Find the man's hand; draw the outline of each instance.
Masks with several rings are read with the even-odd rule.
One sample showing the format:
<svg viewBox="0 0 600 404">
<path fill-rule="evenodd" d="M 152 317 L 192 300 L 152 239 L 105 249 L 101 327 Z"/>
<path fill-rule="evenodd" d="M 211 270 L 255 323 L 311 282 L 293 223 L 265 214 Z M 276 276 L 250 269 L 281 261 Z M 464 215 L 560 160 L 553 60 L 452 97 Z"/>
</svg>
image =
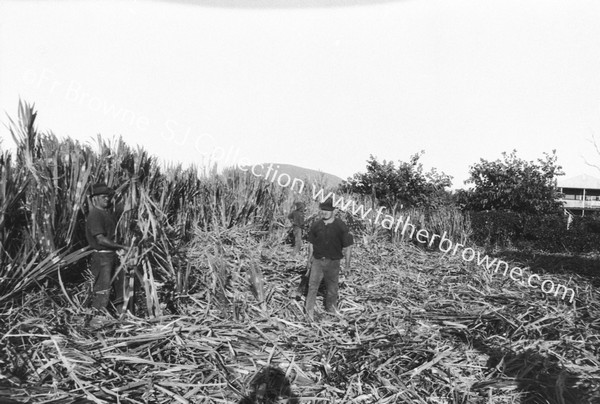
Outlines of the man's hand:
<svg viewBox="0 0 600 404">
<path fill-rule="evenodd" d="M 98 243 L 99 244 L 104 248 L 112 250 L 119 250 L 123 249 L 126 250 L 130 247 L 120 244 L 116 243 L 107 238 L 104 234 L 99 234 L 95 236 L 95 237 Z"/>
<path fill-rule="evenodd" d="M 131 246 L 122 246 L 122 249 L 117 250 L 117 254 L 120 258 L 122 263 L 130 267 L 137 265 L 137 259 L 134 248 L 133 243 L 135 242 L 135 238 L 133 238 Z"/>
</svg>

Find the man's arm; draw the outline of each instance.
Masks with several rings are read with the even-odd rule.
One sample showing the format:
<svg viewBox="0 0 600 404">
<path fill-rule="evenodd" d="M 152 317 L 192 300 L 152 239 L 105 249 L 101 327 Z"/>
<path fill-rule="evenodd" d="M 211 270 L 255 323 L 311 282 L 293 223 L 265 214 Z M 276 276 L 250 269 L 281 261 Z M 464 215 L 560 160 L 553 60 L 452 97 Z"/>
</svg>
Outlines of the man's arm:
<svg viewBox="0 0 600 404">
<path fill-rule="evenodd" d="M 341 239 L 342 243 L 342 253 L 345 259 L 345 269 L 349 271 L 350 270 L 352 245 L 354 244 L 354 239 L 348 228 L 346 224 L 342 222 L 342 235 Z"/>
<path fill-rule="evenodd" d="M 294 226 L 303 227 L 304 225 L 304 221 L 303 216 L 300 212 L 296 211 L 294 211 L 291 216 L 291 220 Z"/>
<path fill-rule="evenodd" d="M 351 245 L 347 247 L 343 247 L 342 252 L 345 258 L 345 269 L 350 271 L 352 245 L 351 247 Z"/>
<path fill-rule="evenodd" d="M 95 236 L 95 238 L 99 245 L 108 249 L 113 250 L 126 249 L 129 247 L 124 245 L 116 243 L 107 238 L 104 234 L 99 234 Z"/>
</svg>

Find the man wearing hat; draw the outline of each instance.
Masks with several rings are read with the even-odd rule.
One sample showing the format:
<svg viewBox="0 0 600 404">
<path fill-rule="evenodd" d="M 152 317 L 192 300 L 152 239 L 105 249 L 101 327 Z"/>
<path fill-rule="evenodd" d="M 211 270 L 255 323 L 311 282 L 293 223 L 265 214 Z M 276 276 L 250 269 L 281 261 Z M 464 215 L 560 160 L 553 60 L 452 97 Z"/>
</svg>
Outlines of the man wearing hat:
<svg viewBox="0 0 600 404">
<path fill-rule="evenodd" d="M 300 253 L 302 244 L 302 229 L 305 223 L 305 216 L 304 218 L 305 207 L 304 203 L 300 201 L 295 202 L 295 210 L 290 213 L 288 217 L 292 223 L 292 229 L 294 237 L 294 253 Z"/>
<path fill-rule="evenodd" d="M 94 251 L 91 257 L 91 270 L 93 277 L 93 293 L 91 305 L 94 309 L 102 310 L 107 308 L 111 290 L 111 282 L 117 262 L 116 250 L 125 249 L 129 247 L 114 242 L 116 223 L 115 217 L 109 209 L 111 198 L 114 191 L 103 183 L 97 183 L 92 186 L 91 203 L 86 221 L 86 237 L 89 245 Z M 123 289 L 124 275 L 122 271 L 115 279 L 115 305 L 123 302 Z"/>
<path fill-rule="evenodd" d="M 314 318 L 314 308 L 318 289 L 323 279 L 326 287 L 326 295 L 324 301 L 325 311 L 338 315 L 337 309 L 338 291 L 341 258 L 345 258 L 345 269 L 350 270 L 351 247 L 353 243 L 353 239 L 346 224 L 340 219 L 336 217 L 331 197 L 319 205 L 321 218 L 312 225 L 308 233 L 309 249 L 309 255 L 313 257 L 310 274 L 308 291 L 306 299 L 306 312 L 309 318 Z"/>
</svg>

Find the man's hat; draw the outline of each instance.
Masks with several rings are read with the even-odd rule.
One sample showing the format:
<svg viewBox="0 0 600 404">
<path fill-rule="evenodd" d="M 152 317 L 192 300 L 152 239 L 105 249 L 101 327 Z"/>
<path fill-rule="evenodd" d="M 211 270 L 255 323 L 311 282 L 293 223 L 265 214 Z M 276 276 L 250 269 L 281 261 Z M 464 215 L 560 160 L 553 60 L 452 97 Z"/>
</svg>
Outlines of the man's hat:
<svg viewBox="0 0 600 404">
<path fill-rule="evenodd" d="M 92 197 L 100 195 L 110 195 L 114 193 L 114 190 L 106 185 L 105 183 L 97 183 L 92 186 L 92 191 L 91 195 Z"/>
<path fill-rule="evenodd" d="M 329 211 L 333 211 L 335 208 L 333 206 L 332 198 L 328 198 L 325 202 L 319 204 L 319 209 Z"/>
</svg>

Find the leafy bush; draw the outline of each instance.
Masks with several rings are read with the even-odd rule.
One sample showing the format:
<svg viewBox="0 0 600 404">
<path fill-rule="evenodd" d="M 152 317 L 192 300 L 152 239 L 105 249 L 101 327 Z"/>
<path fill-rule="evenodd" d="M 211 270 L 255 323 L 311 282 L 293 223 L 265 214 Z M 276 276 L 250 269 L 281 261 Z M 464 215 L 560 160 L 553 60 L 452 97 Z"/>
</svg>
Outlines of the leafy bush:
<svg viewBox="0 0 600 404">
<path fill-rule="evenodd" d="M 518 158 L 515 150 L 511 154 L 503 153 L 503 160 L 489 161 L 482 159 L 476 164 L 470 167 L 470 177 L 466 182 L 474 185 L 473 189 L 458 192 L 456 196 L 457 203 L 469 210 L 477 211 L 488 210 L 508 210 L 533 214 L 558 214 L 561 210 L 561 205 L 557 198 L 559 194 L 555 186 L 556 177 L 563 174 L 560 167 L 557 163 L 557 157 L 554 150 L 552 154 L 544 153 L 545 159 L 540 159 L 536 162 L 528 161 Z"/>
<path fill-rule="evenodd" d="M 451 184 L 452 177 L 436 170 L 435 168 L 425 174 L 422 165 L 419 160 L 423 152 L 412 155 L 409 162 L 399 162 L 397 168 L 393 162 L 383 160 L 382 164 L 372 154 L 367 162 L 367 173 L 357 173 L 343 182 L 340 188 L 341 192 L 347 192 L 370 196 L 377 199 L 381 205 L 395 211 L 404 208 L 429 207 L 436 207 L 451 203 L 450 195 L 446 190 Z"/>
<path fill-rule="evenodd" d="M 510 211 L 480 211 L 469 213 L 472 227 L 472 239 L 475 243 L 488 246 L 492 245 L 505 247 L 510 246 L 553 252 L 566 252 L 579 253 L 588 252 L 600 249 L 600 220 L 593 217 L 575 217 L 567 230 L 567 217 L 561 214 L 533 214 Z"/>
<path fill-rule="evenodd" d="M 511 245 L 513 241 L 521 237 L 522 230 L 521 221 L 521 215 L 516 212 L 508 211 L 479 211 L 470 213 L 472 232 L 472 240 L 478 244 L 489 245 L 499 245 L 504 246 Z"/>
</svg>

